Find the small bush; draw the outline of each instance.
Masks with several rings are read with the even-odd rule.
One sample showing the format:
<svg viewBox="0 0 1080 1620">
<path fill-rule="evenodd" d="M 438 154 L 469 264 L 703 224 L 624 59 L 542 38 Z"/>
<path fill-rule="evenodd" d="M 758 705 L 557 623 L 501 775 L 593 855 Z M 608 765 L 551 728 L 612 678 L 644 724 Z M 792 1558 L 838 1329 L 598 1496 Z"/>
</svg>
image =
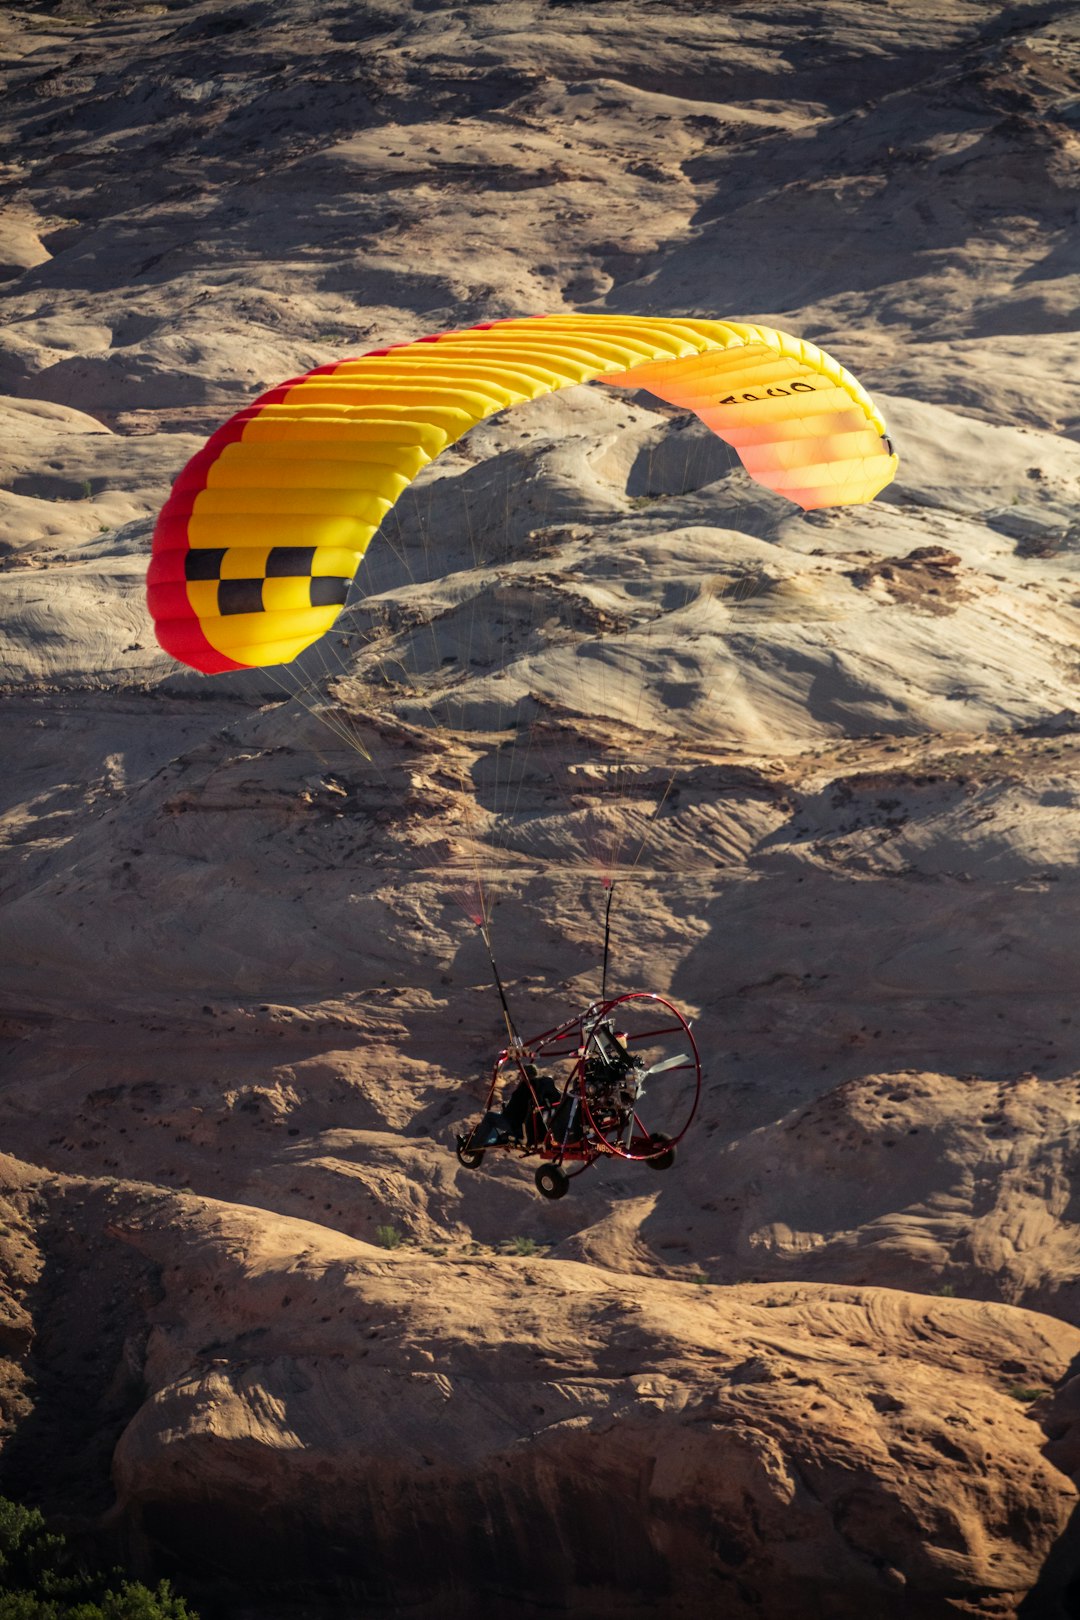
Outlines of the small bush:
<svg viewBox="0 0 1080 1620">
<path fill-rule="evenodd" d="M 154 1590 L 125 1580 L 118 1569 L 106 1574 L 86 1570 L 77 1560 L 63 1537 L 48 1532 L 41 1513 L 0 1497 L 0 1620 L 198 1620 L 197 1614 L 162 1581 Z"/>
<path fill-rule="evenodd" d="M 1050 1392 L 1044 1388 L 1014 1384 L 1007 1387 L 1006 1393 L 1015 1400 L 1024 1404 L 1030 1404 Z"/>
<path fill-rule="evenodd" d="M 378 1226 L 375 1232 L 377 1243 L 382 1247 L 388 1250 L 394 1250 L 402 1244 L 402 1236 L 393 1225 L 386 1224 Z"/>
<path fill-rule="evenodd" d="M 538 1245 L 532 1238 L 521 1236 L 516 1236 L 511 1241 L 512 1252 L 520 1256 L 534 1256 L 537 1252 Z"/>
<path fill-rule="evenodd" d="M 933 1292 L 939 1297 L 952 1298 L 956 1297 L 956 1291 L 955 1286 L 949 1283 L 945 1283 Z"/>
</svg>

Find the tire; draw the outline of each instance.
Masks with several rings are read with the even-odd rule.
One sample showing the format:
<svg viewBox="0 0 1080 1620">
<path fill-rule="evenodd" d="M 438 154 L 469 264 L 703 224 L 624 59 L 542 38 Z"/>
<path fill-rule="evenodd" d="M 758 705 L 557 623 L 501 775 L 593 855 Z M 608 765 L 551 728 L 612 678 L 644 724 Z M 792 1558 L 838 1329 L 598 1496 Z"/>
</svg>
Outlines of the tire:
<svg viewBox="0 0 1080 1620">
<path fill-rule="evenodd" d="M 469 1149 L 467 1145 L 469 1138 L 465 1136 L 458 1136 L 456 1146 L 456 1155 L 460 1164 L 467 1169 L 475 1169 L 479 1167 L 484 1157 L 484 1151 L 480 1149 Z"/>
<path fill-rule="evenodd" d="M 562 1198 L 569 1189 L 569 1179 L 557 1165 L 548 1163 L 538 1168 L 534 1178 L 537 1189 L 545 1199 L 554 1200 Z"/>
<path fill-rule="evenodd" d="M 664 1171 L 669 1169 L 676 1163 L 677 1151 L 675 1144 L 669 1144 L 664 1152 L 655 1152 L 644 1161 L 654 1171 Z M 654 1133 L 649 1139 L 650 1148 L 655 1150 L 670 1142 L 669 1138 L 658 1133 Z"/>
</svg>

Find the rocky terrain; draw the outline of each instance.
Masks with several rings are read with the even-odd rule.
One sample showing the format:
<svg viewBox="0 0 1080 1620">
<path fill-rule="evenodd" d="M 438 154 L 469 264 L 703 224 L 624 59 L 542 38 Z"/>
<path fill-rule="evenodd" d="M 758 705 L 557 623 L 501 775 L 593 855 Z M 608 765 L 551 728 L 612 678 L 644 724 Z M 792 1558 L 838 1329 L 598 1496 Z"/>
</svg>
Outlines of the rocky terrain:
<svg viewBox="0 0 1080 1620">
<path fill-rule="evenodd" d="M 1026 3 L 474 4 L 64 1 L 5 11 L 0 293 L 0 844 L 0 1487 L 228 1616 L 530 1613 L 1067 1617 L 1077 1606 L 1080 1050 L 1075 944 L 1080 917 L 1077 211 L 1080 14 L 1063 0 Z M 272 383 L 347 354 L 501 315 L 580 309 L 756 318 L 821 343 L 872 389 L 902 456 L 899 478 L 872 506 L 806 514 L 753 486 L 722 443 L 649 395 L 577 388 L 491 420 L 441 458 L 398 503 L 335 632 L 290 672 L 199 678 L 157 650 L 142 596 L 152 522 L 178 470 L 222 419 Z M 479 1112 L 503 1026 L 474 913 L 485 902 L 512 1006 L 526 1031 L 549 1027 L 599 990 L 607 881 L 613 880 L 614 987 L 668 993 L 693 1016 L 706 1067 L 700 1110 L 671 1173 L 602 1162 L 556 1204 L 538 1199 L 527 1164 L 457 1165 L 454 1131 Z"/>
</svg>

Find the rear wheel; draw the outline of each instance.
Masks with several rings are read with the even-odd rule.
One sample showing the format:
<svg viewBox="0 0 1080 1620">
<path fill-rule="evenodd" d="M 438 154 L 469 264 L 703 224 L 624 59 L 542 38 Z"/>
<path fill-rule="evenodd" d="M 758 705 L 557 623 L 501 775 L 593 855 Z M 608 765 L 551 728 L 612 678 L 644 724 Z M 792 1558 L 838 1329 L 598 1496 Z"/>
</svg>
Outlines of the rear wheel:
<svg viewBox="0 0 1080 1620">
<path fill-rule="evenodd" d="M 537 1189 L 545 1199 L 554 1200 L 562 1198 L 568 1190 L 569 1178 L 556 1164 L 545 1164 L 538 1168 L 534 1178 Z"/>
<path fill-rule="evenodd" d="M 644 1157 L 650 1168 L 656 1171 L 667 1170 L 674 1165 L 677 1155 L 677 1149 L 667 1136 L 655 1132 L 648 1140 L 648 1145 Z"/>
</svg>

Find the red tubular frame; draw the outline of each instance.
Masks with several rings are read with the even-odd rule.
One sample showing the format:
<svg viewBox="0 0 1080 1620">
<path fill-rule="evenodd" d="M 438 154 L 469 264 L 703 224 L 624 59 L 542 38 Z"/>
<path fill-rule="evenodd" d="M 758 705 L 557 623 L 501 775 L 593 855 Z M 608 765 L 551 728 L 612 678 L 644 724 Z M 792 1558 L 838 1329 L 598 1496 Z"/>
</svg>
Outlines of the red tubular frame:
<svg viewBox="0 0 1080 1620">
<path fill-rule="evenodd" d="M 533 1145 L 505 1142 L 482 1150 L 511 1152 L 523 1158 L 535 1156 L 554 1164 L 576 1163 L 584 1170 L 602 1155 L 640 1162 L 661 1156 L 681 1141 L 694 1117 L 700 1095 L 702 1063 L 690 1023 L 668 999 L 651 992 L 632 992 L 594 1003 L 582 1013 L 515 1047 L 506 1047 L 496 1056 L 485 1110 L 493 1111 L 496 1093 L 508 1065 L 515 1063 L 532 1096 L 534 1120 L 543 1112 L 526 1071 L 526 1065 L 548 1055 L 557 1058 L 575 1057 L 575 1062 L 563 1084 L 559 1103 L 576 1092 L 584 1127 L 577 1140 L 557 1142 L 548 1127 L 542 1140 Z M 628 1046 L 667 1033 L 683 1032 L 690 1043 L 691 1059 L 683 1067 L 695 1069 L 694 1095 L 690 1110 L 677 1135 L 665 1139 L 661 1145 L 653 1145 L 635 1111 L 633 1118 L 638 1132 L 630 1138 L 629 1149 L 605 1135 L 605 1126 L 595 1119 L 589 1107 L 585 1078 L 585 1064 L 594 1030 L 620 1005 L 651 1002 L 671 1013 L 676 1023 L 630 1034 Z"/>
</svg>

